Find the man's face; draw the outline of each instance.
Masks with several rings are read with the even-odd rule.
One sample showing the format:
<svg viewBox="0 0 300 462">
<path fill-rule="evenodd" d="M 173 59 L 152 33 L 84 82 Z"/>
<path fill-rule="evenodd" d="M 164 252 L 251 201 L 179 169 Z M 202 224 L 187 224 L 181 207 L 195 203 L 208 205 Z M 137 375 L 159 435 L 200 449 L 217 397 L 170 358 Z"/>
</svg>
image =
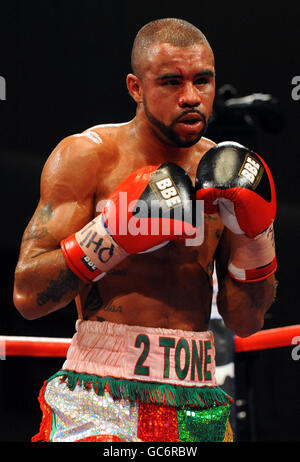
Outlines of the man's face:
<svg viewBox="0 0 300 462">
<path fill-rule="evenodd" d="M 143 108 L 146 116 L 157 136 L 166 142 L 181 147 L 188 147 L 197 143 L 206 130 L 208 121 L 211 115 L 215 92 L 215 80 L 214 57 L 209 47 L 205 44 L 200 44 L 186 48 L 175 47 L 166 43 L 154 45 L 149 51 L 148 57 L 142 79 L 143 97 Z"/>
</svg>

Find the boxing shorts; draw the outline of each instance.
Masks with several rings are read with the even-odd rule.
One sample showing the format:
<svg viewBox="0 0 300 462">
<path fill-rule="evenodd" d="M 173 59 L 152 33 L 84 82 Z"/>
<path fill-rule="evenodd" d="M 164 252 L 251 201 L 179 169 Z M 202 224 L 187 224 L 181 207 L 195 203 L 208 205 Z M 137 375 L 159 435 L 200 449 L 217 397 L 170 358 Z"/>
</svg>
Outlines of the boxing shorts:
<svg viewBox="0 0 300 462">
<path fill-rule="evenodd" d="M 229 417 L 232 400 L 216 383 L 215 374 L 215 353 L 213 333 L 133 326 L 103 322 L 77 320 L 76 331 L 69 348 L 65 362 L 60 370 L 44 383 L 39 396 L 39 401 L 43 415 L 39 433 L 33 437 L 31 441 L 76 442 L 90 441 L 109 442 L 173 442 L 232 441 L 232 432 L 229 421 Z"/>
</svg>

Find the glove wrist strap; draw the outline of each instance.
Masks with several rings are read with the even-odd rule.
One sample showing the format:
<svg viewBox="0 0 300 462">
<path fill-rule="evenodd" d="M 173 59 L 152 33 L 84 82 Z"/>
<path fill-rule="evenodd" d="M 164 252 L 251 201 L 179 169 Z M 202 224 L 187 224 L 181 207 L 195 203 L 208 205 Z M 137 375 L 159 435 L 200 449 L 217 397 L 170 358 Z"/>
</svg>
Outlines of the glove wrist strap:
<svg viewBox="0 0 300 462">
<path fill-rule="evenodd" d="M 108 231 L 104 223 L 103 216 L 101 215 L 93 220 L 78 232 L 61 241 L 61 249 L 68 265 L 73 272 L 80 278 L 86 282 L 95 282 L 102 278 L 109 270 L 115 266 L 129 254 L 118 246 Z"/>
<path fill-rule="evenodd" d="M 275 249 L 273 223 L 265 231 L 254 238 L 250 238 L 244 235 L 240 235 L 232 234 L 231 243 L 231 252 L 228 270 L 231 277 L 236 280 L 242 282 L 255 282 L 263 280 L 274 274 L 277 268 L 277 263 Z"/>
</svg>

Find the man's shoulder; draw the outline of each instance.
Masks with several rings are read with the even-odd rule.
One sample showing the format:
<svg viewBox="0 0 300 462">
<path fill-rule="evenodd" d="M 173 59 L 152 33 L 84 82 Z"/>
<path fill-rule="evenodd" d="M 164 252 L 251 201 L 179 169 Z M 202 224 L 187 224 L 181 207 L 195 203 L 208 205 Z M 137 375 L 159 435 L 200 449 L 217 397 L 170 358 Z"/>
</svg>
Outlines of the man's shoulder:
<svg viewBox="0 0 300 462">
<path fill-rule="evenodd" d="M 72 134 L 63 138 L 54 148 L 48 157 L 43 168 L 42 176 L 42 180 L 50 178 L 54 178 L 61 180 L 79 184 L 85 182 L 87 177 L 91 179 L 95 177 L 95 173 L 101 172 L 100 163 L 103 168 L 106 163 L 105 158 L 112 160 L 114 150 L 109 147 L 108 143 L 104 143 L 97 131 L 88 129 L 80 133 Z"/>
<path fill-rule="evenodd" d="M 82 138 L 93 142 L 98 144 L 99 148 L 104 151 L 105 150 L 113 150 L 119 146 L 124 136 L 128 136 L 128 130 L 131 122 L 124 122 L 122 123 L 115 123 L 94 125 L 83 132 L 78 136 L 82 137 Z"/>
<path fill-rule="evenodd" d="M 80 133 L 76 133 L 68 136 L 61 141 L 57 147 L 67 149 L 71 148 L 75 154 L 77 150 L 82 152 L 89 153 L 106 150 L 116 145 L 116 141 L 120 132 L 120 127 L 124 124 L 104 124 L 100 125 L 96 125 L 86 129 Z"/>
<path fill-rule="evenodd" d="M 196 144 L 194 152 L 197 155 L 193 157 L 197 164 L 198 166 L 198 163 L 206 153 L 208 151 L 217 144 L 210 139 L 205 137 L 201 137 L 201 138 L 197 144 Z"/>
<path fill-rule="evenodd" d="M 100 124 L 92 126 L 83 132 L 83 134 L 87 134 L 92 133 L 101 138 L 105 139 L 110 136 L 117 136 L 123 132 L 129 127 L 130 123 L 131 122 L 124 122 L 120 123 L 114 123 Z"/>
<path fill-rule="evenodd" d="M 208 151 L 210 149 L 216 145 L 216 143 L 210 139 L 205 137 L 202 137 L 201 140 L 201 148 L 202 148 L 204 153 Z"/>
<path fill-rule="evenodd" d="M 118 142 L 127 123 L 121 124 L 106 124 L 96 125 L 86 129 L 80 133 L 77 133 L 67 136 L 60 141 L 54 149 L 49 157 L 48 161 L 59 158 L 60 162 L 66 163 L 75 162 L 79 165 L 82 165 L 87 162 L 95 162 L 99 160 L 104 163 L 106 158 L 111 162 L 114 157 L 118 156 L 118 150 L 119 142 Z"/>
</svg>

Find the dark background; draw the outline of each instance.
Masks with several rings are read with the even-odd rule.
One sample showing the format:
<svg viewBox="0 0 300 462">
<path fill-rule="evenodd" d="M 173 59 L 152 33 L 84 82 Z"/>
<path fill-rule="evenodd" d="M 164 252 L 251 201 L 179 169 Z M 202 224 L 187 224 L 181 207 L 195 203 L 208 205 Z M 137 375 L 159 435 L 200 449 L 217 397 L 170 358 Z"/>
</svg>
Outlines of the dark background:
<svg viewBox="0 0 300 462">
<path fill-rule="evenodd" d="M 0 335 L 69 337 L 73 335 L 76 316 L 73 304 L 58 312 L 34 321 L 25 321 L 14 307 L 12 300 L 13 276 L 23 231 L 35 208 L 39 197 L 39 182 L 42 166 L 56 144 L 67 135 L 79 132 L 94 124 L 127 121 L 134 117 L 135 107 L 127 92 L 125 78 L 130 69 L 130 52 L 135 33 L 148 21 L 162 17 L 180 17 L 193 23 L 206 34 L 215 53 L 218 90 L 227 84 L 234 86 L 239 97 L 258 92 L 272 95 L 278 103 L 280 117 L 272 121 L 272 115 L 266 115 L 264 124 L 242 114 L 218 119 L 218 110 L 207 135 L 216 141 L 230 139 L 243 142 L 263 155 L 273 173 L 278 193 L 278 214 L 275 226 L 279 267 L 277 274 L 279 285 L 277 299 L 266 317 L 265 329 L 299 323 L 298 281 L 299 237 L 299 134 L 300 102 L 292 99 L 292 78 L 300 74 L 299 53 L 300 49 L 299 38 L 300 8 L 297 2 L 183 2 L 176 1 L 138 2 L 77 0 L 71 1 L 46 0 L 42 2 L 13 0 L 0 5 L 0 75 L 5 78 L 7 87 L 6 100 L 0 102 L 1 216 L 0 242 L 3 271 L 1 280 L 2 310 L 0 321 Z M 300 408 L 299 389 L 300 363 L 291 358 L 291 346 L 257 353 L 236 355 L 236 397 L 246 405 L 246 418 L 239 418 L 237 440 L 242 441 L 300 441 L 298 426 Z M 31 436 L 38 431 L 40 416 L 37 396 L 43 381 L 59 369 L 62 363 L 60 359 L 31 359 L 11 357 L 0 362 L 0 441 L 29 441 Z"/>
</svg>

